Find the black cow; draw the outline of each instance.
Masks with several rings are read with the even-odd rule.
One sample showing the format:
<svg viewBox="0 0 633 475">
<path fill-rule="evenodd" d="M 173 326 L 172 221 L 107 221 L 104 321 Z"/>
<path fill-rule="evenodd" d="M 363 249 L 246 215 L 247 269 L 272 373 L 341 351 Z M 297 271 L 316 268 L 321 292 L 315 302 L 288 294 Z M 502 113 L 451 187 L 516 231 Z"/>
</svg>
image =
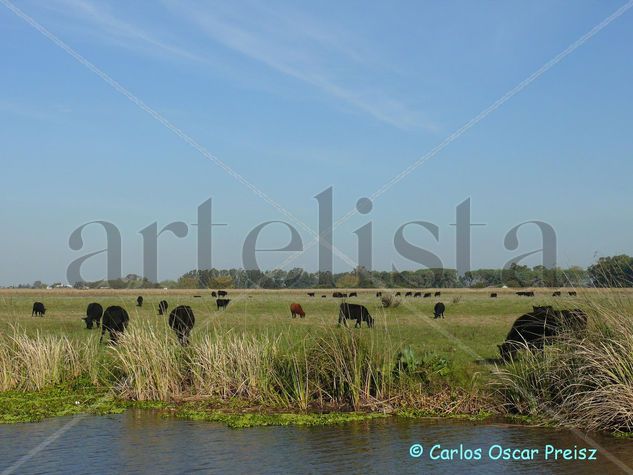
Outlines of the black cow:
<svg viewBox="0 0 633 475">
<path fill-rule="evenodd" d="M 365 306 L 357 304 L 340 303 L 338 325 L 342 323 L 346 326 L 346 319 L 356 320 L 355 327 L 360 327 L 362 322 L 366 322 L 368 327 L 373 328 L 374 320 Z"/>
<path fill-rule="evenodd" d="M 376 297 L 382 297 L 382 292 L 377 292 L 376 295 Z"/>
<path fill-rule="evenodd" d="M 553 292 L 552 296 L 555 297 L 561 296 L 561 292 L 560 291 L 556 291 L 554 292 Z"/>
<path fill-rule="evenodd" d="M 228 291 L 218 290 L 217 295 L 220 297 L 224 297 L 228 295 Z"/>
<path fill-rule="evenodd" d="M 103 307 L 98 303 L 90 303 L 87 308 L 86 313 L 86 317 L 83 318 L 86 324 L 86 329 L 92 329 L 94 324 L 96 323 L 96 327 L 99 328 L 101 319 L 103 314 Z"/>
<path fill-rule="evenodd" d="M 441 296 L 441 291 L 438 291 L 434 293 L 435 297 L 437 297 Z"/>
<path fill-rule="evenodd" d="M 496 293 L 491 293 L 490 296 L 490 298 L 497 298 L 498 294 Z"/>
<path fill-rule="evenodd" d="M 515 295 L 529 297 L 534 297 L 535 295 L 536 294 L 532 291 L 520 291 L 515 293 L 517 294 Z"/>
<path fill-rule="evenodd" d="M 168 302 L 165 300 L 161 300 L 158 305 L 158 314 L 160 315 L 164 315 L 168 308 Z"/>
<path fill-rule="evenodd" d="M 577 292 L 575 291 L 570 291 L 568 292 L 569 296 L 577 296 Z"/>
<path fill-rule="evenodd" d="M 395 296 L 401 296 L 401 292 L 397 292 L 396 291 Z"/>
<path fill-rule="evenodd" d="M 526 347 L 533 349 L 542 349 L 545 344 L 550 342 L 563 331 L 581 332 L 585 330 L 587 325 L 587 315 L 580 309 L 556 311 L 550 306 L 533 307 L 533 311 L 523 315 L 516 320 L 502 345 L 498 345 L 502 359 L 506 361 L 514 358 L 519 349 Z"/>
<path fill-rule="evenodd" d="M 113 344 L 117 344 L 118 336 L 124 332 L 128 325 L 129 321 L 129 316 L 126 310 L 119 306 L 110 306 L 104 311 L 102 319 L 102 331 L 100 341 L 101 342 L 106 331 L 109 331 L 110 341 Z"/>
<path fill-rule="evenodd" d="M 212 291 L 211 294 L 212 297 L 217 298 L 217 293 L 216 291 Z"/>
<path fill-rule="evenodd" d="M 139 296 L 136 301 L 137 301 L 137 305 L 138 307 L 142 307 L 143 303 L 144 300 L 142 296 Z"/>
<path fill-rule="evenodd" d="M 349 297 L 356 297 L 358 296 L 357 292 L 350 292 L 349 295 Z"/>
<path fill-rule="evenodd" d="M 422 293 L 420 292 L 415 292 L 413 296 L 415 298 L 417 298 L 422 297 Z"/>
<path fill-rule="evenodd" d="M 174 308 L 170 314 L 168 324 L 175 331 L 179 341 L 183 346 L 187 345 L 189 340 L 189 335 L 195 323 L 195 316 L 190 306 L 181 305 Z"/>
<path fill-rule="evenodd" d="M 406 292 L 405 295 L 405 297 L 411 297 L 413 296 L 413 292 Z"/>
<path fill-rule="evenodd" d="M 434 309 L 434 318 L 436 319 L 440 318 L 444 318 L 445 306 L 442 302 L 439 302 L 435 304 Z"/>
<path fill-rule="evenodd" d="M 345 293 L 337 292 L 333 292 L 332 297 L 337 298 L 346 298 L 347 296 L 347 294 Z"/>
<path fill-rule="evenodd" d="M 309 292 L 306 294 L 310 297 L 315 297 L 315 292 Z"/>
<path fill-rule="evenodd" d="M 430 298 L 432 295 L 432 293 L 424 293 L 423 298 Z"/>
<path fill-rule="evenodd" d="M 321 298 L 326 298 L 326 295 L 322 295 Z"/>
<path fill-rule="evenodd" d="M 223 299 L 217 298 L 219 299 L 216 299 L 217 310 L 220 310 L 220 308 L 225 309 L 229 304 L 231 300 L 229 299 Z"/>
<path fill-rule="evenodd" d="M 46 309 L 43 303 L 39 302 L 35 302 L 33 305 L 32 310 L 32 316 L 37 316 L 42 317 L 46 314 Z"/>
</svg>

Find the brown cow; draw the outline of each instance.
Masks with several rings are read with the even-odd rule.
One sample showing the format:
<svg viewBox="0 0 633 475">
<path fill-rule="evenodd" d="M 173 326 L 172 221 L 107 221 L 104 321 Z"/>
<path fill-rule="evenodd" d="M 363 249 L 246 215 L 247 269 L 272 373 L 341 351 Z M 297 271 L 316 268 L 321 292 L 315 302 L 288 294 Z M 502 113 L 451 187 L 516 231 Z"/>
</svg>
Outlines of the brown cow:
<svg viewBox="0 0 633 475">
<path fill-rule="evenodd" d="M 290 308 L 292 318 L 296 318 L 296 315 L 298 315 L 302 318 L 306 317 L 305 316 L 305 313 L 302 308 L 300 304 L 296 303 L 291 303 Z"/>
</svg>

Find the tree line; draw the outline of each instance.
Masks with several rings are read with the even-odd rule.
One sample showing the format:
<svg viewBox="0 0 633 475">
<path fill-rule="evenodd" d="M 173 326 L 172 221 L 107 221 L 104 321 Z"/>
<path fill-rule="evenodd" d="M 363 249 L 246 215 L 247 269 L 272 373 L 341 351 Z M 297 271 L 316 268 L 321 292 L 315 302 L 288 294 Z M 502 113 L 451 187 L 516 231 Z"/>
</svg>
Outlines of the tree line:
<svg viewBox="0 0 633 475">
<path fill-rule="evenodd" d="M 413 271 L 371 271 L 360 267 L 351 272 L 336 273 L 322 272 L 309 272 L 297 267 L 288 271 L 279 269 L 264 271 L 259 270 L 229 269 L 191 270 L 176 280 L 170 280 L 157 283 L 133 274 L 121 279 L 108 281 L 76 282 L 74 288 L 109 288 L 114 289 L 137 288 L 199 289 L 244 288 L 282 289 L 305 288 L 464 288 L 509 287 L 514 288 L 537 287 L 633 287 L 633 257 L 626 255 L 609 256 L 602 257 L 586 269 L 577 266 L 551 269 L 540 266 L 531 267 L 516 264 L 504 269 L 481 269 L 469 271 L 460 277 L 455 269 L 421 269 Z M 17 288 L 46 288 L 47 284 L 37 281 L 32 284 L 21 284 Z"/>
</svg>

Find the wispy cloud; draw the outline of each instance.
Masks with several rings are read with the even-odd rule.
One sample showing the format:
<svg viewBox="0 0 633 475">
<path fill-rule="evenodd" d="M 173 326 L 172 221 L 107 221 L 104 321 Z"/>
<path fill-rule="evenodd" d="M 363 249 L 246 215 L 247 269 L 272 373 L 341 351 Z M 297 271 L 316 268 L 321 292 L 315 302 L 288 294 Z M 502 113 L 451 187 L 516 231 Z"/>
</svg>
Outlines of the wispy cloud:
<svg viewBox="0 0 633 475">
<path fill-rule="evenodd" d="M 259 3 L 249 4 L 248 15 L 244 15 L 244 8 L 239 11 L 232 10 L 226 6 L 210 8 L 191 3 L 166 1 L 165 3 L 196 25 L 208 36 L 228 48 L 265 65 L 276 71 L 304 82 L 381 121 L 405 129 L 419 128 L 434 131 L 438 128 L 420 113 L 407 106 L 405 102 L 385 93 L 381 88 L 371 84 L 372 70 L 366 66 L 371 63 L 363 53 L 362 48 L 352 46 L 346 33 L 319 24 L 314 20 L 294 12 L 274 10 Z M 361 77 L 366 80 L 350 79 L 344 76 Z M 341 73 L 347 70 L 350 74 Z"/>
<path fill-rule="evenodd" d="M 13 100 L 0 100 L 0 116 L 7 116 L 20 117 L 26 119 L 39 121 L 54 122 L 63 115 L 68 114 L 72 112 L 71 108 L 63 104 L 47 105 L 35 105 L 30 103 L 20 102 Z"/>
<path fill-rule="evenodd" d="M 259 3 L 240 4 L 239 8 L 229 3 L 212 4 L 184 1 L 163 0 L 163 5 L 167 6 L 168 20 L 163 24 L 154 24 L 146 17 L 141 19 L 131 10 L 122 11 L 113 9 L 105 2 L 98 3 L 91 0 L 52 0 L 44 4 L 38 4 L 53 14 L 51 21 L 59 21 L 65 30 L 91 36 L 103 42 L 144 54 L 214 65 L 214 70 L 225 69 L 227 65 L 218 65 L 208 44 L 209 40 L 284 75 L 309 85 L 329 97 L 336 99 L 337 104 L 401 129 L 437 131 L 438 127 L 420 111 L 408 105 L 406 100 L 391 92 L 397 79 L 385 77 L 385 69 L 371 53 L 371 49 L 350 32 L 319 20 L 287 6 L 282 7 Z"/>
<path fill-rule="evenodd" d="M 123 19 L 118 15 L 114 14 L 106 3 L 96 3 L 86 0 L 54 0 L 43 4 L 44 7 L 67 20 L 64 26 L 99 38 L 100 40 L 153 55 L 160 55 L 195 61 L 204 61 L 203 57 L 183 47 L 176 45 L 174 41 L 166 39 L 166 34 L 164 30 L 159 34 L 152 32 L 148 29 Z M 68 23 L 68 19 L 74 19 L 75 23 Z"/>
</svg>

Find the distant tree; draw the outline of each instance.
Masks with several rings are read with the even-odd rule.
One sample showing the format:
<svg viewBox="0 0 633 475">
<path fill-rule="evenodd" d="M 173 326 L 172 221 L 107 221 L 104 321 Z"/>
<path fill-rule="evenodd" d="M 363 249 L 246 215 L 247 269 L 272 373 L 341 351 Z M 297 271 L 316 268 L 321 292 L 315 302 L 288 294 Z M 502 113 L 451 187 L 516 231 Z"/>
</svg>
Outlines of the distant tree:
<svg viewBox="0 0 633 475">
<path fill-rule="evenodd" d="M 347 273 L 339 276 L 336 281 L 336 288 L 354 288 L 358 286 L 359 280 L 355 273 Z"/>
<path fill-rule="evenodd" d="M 210 284 L 210 288 L 219 288 L 217 289 L 232 288 L 233 286 L 233 278 L 229 275 L 219 275 L 213 278 L 212 277 Z"/>
<path fill-rule="evenodd" d="M 591 283 L 598 287 L 633 287 L 633 257 L 626 255 L 616 255 L 618 256 L 604 257 L 600 258 L 596 263 L 588 268 L 588 273 Z"/>
</svg>

